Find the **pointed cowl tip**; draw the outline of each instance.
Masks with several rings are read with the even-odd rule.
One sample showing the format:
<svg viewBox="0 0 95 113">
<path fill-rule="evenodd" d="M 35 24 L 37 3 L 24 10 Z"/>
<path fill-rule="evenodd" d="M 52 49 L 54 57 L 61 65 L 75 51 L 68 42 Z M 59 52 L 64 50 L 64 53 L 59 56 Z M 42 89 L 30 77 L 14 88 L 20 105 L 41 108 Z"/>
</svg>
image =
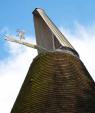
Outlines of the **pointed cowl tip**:
<svg viewBox="0 0 95 113">
<path fill-rule="evenodd" d="M 35 8 L 33 12 L 31 13 L 34 14 L 35 14 L 40 11 L 41 12 L 46 12 L 41 8 Z"/>
</svg>

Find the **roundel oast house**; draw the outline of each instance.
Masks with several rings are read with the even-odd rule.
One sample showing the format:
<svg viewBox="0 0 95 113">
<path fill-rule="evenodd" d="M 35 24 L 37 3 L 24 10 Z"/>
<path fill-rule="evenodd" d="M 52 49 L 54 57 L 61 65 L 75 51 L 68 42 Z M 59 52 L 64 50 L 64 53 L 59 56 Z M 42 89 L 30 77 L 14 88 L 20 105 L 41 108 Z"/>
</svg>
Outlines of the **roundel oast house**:
<svg viewBox="0 0 95 113">
<path fill-rule="evenodd" d="M 33 61 L 30 67 L 26 77 L 20 91 L 13 107 L 11 113 L 95 113 L 95 84 L 89 73 L 82 62 L 81 61 L 77 52 L 65 37 L 58 29 L 53 23 L 42 9 L 35 9 L 33 13 L 34 19 L 35 28 L 37 45 L 41 46 L 41 47 L 45 48 L 46 51 L 44 51 L 38 50 L 38 54 L 36 58 Z"/>
</svg>

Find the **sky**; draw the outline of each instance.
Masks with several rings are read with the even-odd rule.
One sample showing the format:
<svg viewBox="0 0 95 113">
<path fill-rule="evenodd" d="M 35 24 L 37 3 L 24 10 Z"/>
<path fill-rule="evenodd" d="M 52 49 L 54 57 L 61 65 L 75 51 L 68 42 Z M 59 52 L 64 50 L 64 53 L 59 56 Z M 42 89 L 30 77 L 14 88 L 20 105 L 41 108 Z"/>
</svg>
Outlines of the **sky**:
<svg viewBox="0 0 95 113">
<path fill-rule="evenodd" d="M 95 80 L 95 64 L 94 60 L 95 56 L 95 0 L 43 0 L 15 0 L 0 0 L 0 34 L 7 34 L 11 35 L 16 36 L 16 31 L 17 29 L 21 29 L 25 31 L 26 35 L 25 35 L 27 40 L 33 43 L 35 43 L 35 35 L 33 18 L 32 13 L 35 8 L 41 8 L 45 10 L 48 15 L 56 25 L 67 38 L 78 52 L 80 56 L 81 59 L 89 72 L 94 80 Z M 0 35 L 0 113 L 10 113 L 14 103 L 22 84 L 27 73 L 30 65 L 32 62 L 33 58 L 37 55 L 37 51 L 33 49 L 25 47 L 21 45 L 15 44 L 10 42 L 6 42 Z"/>
</svg>

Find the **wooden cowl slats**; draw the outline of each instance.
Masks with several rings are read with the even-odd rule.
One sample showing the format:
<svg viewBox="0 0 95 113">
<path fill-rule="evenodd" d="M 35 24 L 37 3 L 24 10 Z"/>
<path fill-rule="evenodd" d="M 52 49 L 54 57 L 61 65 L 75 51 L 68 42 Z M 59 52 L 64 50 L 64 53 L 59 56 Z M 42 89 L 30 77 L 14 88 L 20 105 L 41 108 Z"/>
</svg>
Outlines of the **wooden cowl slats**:
<svg viewBox="0 0 95 113">
<path fill-rule="evenodd" d="M 90 76 L 90 75 L 81 61 L 76 57 L 67 53 L 55 52 L 51 53 L 46 53 L 40 54 L 36 57 L 31 65 L 25 80 L 23 84 L 19 94 L 11 112 L 12 113 L 95 113 L 95 86 L 94 82 Z"/>
<path fill-rule="evenodd" d="M 49 51 L 54 51 L 59 48 L 60 48 L 60 46 L 68 47 L 74 49 L 72 45 L 70 43 L 66 38 L 60 31 L 52 21 L 47 15 L 43 9 L 37 8 L 33 11 L 34 23 L 35 29 L 36 39 L 37 45 L 38 45 L 48 50 Z M 38 49 L 38 53 L 41 53 L 40 49 L 39 51 Z"/>
</svg>

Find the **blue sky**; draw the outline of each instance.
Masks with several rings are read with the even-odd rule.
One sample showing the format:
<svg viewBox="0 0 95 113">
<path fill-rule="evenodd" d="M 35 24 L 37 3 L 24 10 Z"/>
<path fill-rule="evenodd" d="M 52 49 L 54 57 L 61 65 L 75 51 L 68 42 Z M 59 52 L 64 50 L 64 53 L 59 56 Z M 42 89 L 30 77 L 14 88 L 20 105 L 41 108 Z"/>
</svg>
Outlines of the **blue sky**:
<svg viewBox="0 0 95 113">
<path fill-rule="evenodd" d="M 33 23 L 32 12 L 36 7 L 40 7 L 44 9 L 45 9 L 48 14 L 58 26 L 62 25 L 62 24 L 67 27 L 73 27 L 73 23 L 76 21 L 79 21 L 80 23 L 87 24 L 91 23 L 95 18 L 95 1 L 93 0 L 57 0 L 53 1 L 49 0 L 48 1 L 44 0 L 10 0 L 0 0 L 0 29 L 2 29 L 4 27 L 8 27 L 11 31 L 15 31 L 17 28 L 21 28 L 31 31 L 31 33 L 34 33 Z"/>
<path fill-rule="evenodd" d="M 27 35 L 30 35 L 30 33 L 33 37 L 35 34 L 34 29 L 34 25 L 33 20 L 32 11 L 37 7 L 43 8 L 54 22 L 58 27 L 63 26 L 67 28 L 70 28 L 73 33 L 74 25 L 74 23 L 77 22 L 82 23 L 80 24 L 86 25 L 93 24 L 95 19 L 95 1 L 93 0 L 57 0 L 53 1 L 49 0 L 48 1 L 44 0 L 24 0 L 0 0 L 0 30 L 1 32 L 3 28 L 3 32 L 5 33 L 7 32 L 11 34 L 15 33 L 15 32 L 18 28 L 23 29 L 25 30 Z M 5 47 L 4 41 L 2 40 L 0 40 L 1 49 L 0 54 L 0 58 L 5 58 L 5 54 L 9 55 L 7 50 Z"/>
<path fill-rule="evenodd" d="M 26 31 L 26 37 L 33 42 L 34 42 L 34 38 L 35 36 L 33 19 L 32 12 L 35 8 L 39 7 L 44 9 L 48 15 L 62 32 L 63 33 L 64 33 L 71 43 L 76 49 L 85 65 L 93 78 L 95 81 L 95 61 L 94 63 L 95 57 L 95 52 L 94 54 L 95 48 L 95 0 L 0 0 L 0 33 L 6 33 L 15 35 L 18 28 L 22 29 Z M 0 92 L 0 113 L 10 113 L 11 110 L 15 100 L 17 96 L 24 79 L 29 68 L 30 64 L 35 56 L 37 55 L 37 51 L 33 49 L 27 48 L 26 47 L 9 42 L 4 41 L 0 35 Z"/>
</svg>

